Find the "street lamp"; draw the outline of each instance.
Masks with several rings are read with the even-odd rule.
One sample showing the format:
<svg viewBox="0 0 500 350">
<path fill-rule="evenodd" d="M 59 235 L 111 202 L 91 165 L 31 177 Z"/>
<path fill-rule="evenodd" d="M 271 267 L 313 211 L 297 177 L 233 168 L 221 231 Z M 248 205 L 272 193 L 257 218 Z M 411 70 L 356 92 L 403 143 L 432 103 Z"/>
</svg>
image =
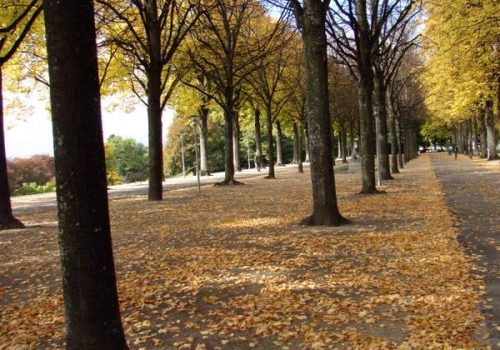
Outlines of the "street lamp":
<svg viewBox="0 0 500 350">
<path fill-rule="evenodd" d="M 200 175 L 200 163 L 198 150 L 197 141 L 196 123 L 197 123 L 196 117 L 192 117 L 192 123 L 193 135 L 195 152 L 196 162 L 196 172 L 197 180 L 198 190 L 199 194 L 201 192 Z"/>
</svg>

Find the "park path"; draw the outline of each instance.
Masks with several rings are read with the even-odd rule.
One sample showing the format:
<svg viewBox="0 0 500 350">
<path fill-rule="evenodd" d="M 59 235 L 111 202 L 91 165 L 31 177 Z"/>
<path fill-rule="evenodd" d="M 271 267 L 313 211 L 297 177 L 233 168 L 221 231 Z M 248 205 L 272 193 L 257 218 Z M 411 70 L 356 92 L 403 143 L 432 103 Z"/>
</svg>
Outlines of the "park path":
<svg viewBox="0 0 500 350">
<path fill-rule="evenodd" d="M 444 153 L 431 154 L 432 165 L 437 177 L 443 188 L 445 197 L 451 212 L 455 215 L 457 225 L 461 233 L 459 237 L 460 242 L 475 259 L 477 264 L 486 283 L 486 292 L 484 301 L 481 306 L 481 312 L 485 315 L 491 343 L 493 347 L 500 349 L 500 244 L 500 164 L 496 161 L 487 165 L 484 161 L 473 161 L 462 155 L 456 160 Z"/>
</svg>

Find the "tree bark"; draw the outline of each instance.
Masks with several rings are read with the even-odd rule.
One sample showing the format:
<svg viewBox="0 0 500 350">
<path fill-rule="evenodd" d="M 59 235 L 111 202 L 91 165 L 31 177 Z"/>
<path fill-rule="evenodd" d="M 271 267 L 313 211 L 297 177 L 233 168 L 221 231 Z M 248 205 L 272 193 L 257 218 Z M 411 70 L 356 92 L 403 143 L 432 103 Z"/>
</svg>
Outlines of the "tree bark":
<svg viewBox="0 0 500 350">
<path fill-rule="evenodd" d="M 293 147 L 293 157 L 292 164 L 297 164 L 298 162 L 299 154 L 298 145 L 300 141 L 299 140 L 299 136 L 298 127 L 296 122 L 294 122 L 292 123 L 293 133 L 293 142 L 294 140 Z"/>
<path fill-rule="evenodd" d="M 210 175 L 208 168 L 208 121 L 209 109 L 204 106 L 199 108 L 200 124 L 199 122 L 200 144 L 200 176 L 206 176 Z"/>
<path fill-rule="evenodd" d="M 386 97 L 386 102 L 390 127 L 391 139 L 391 173 L 399 173 L 397 154 L 398 154 L 398 145 L 396 131 L 396 120 L 392 106 L 392 103 L 390 99 L 390 94 L 391 93 L 387 92 Z"/>
<path fill-rule="evenodd" d="M 237 109 L 233 114 L 233 157 L 234 169 L 239 172 L 241 171 L 240 150 L 240 137 L 239 116 L 239 112 Z"/>
<path fill-rule="evenodd" d="M 260 117 L 261 113 L 259 109 L 260 108 L 256 108 L 254 114 L 254 119 L 255 137 L 256 151 L 256 155 L 262 157 L 262 149 L 261 136 Z"/>
<path fill-rule="evenodd" d="M 105 164 L 101 118 L 93 2 L 89 0 L 68 1 L 48 0 L 44 2 L 49 72 L 57 190 L 60 256 L 62 268 L 66 323 L 66 349 L 127 349 L 120 317 L 110 229 Z"/>
<path fill-rule="evenodd" d="M 485 117 L 485 111 L 482 111 L 479 116 L 479 117 L 480 139 L 481 146 L 480 153 L 480 157 L 483 158 L 487 158 L 487 135 Z"/>
<path fill-rule="evenodd" d="M 478 141 L 478 130 L 477 119 L 476 117 L 472 117 L 470 123 L 471 123 L 472 135 L 472 144 L 473 154 L 477 156 L 478 154 L 479 156 L 478 144 L 477 139 Z"/>
<path fill-rule="evenodd" d="M 310 225 L 320 225 L 335 226 L 346 222 L 338 210 L 336 194 L 334 173 L 332 161 L 331 132 L 331 124 L 329 112 L 327 53 L 327 45 L 325 29 L 326 14 L 327 8 L 321 0 L 310 0 L 303 3 L 305 7 L 300 20 L 302 24 L 306 72 L 306 111 L 308 126 L 308 137 L 313 200 L 313 211 L 311 216 L 303 222 Z"/>
<path fill-rule="evenodd" d="M 299 123 L 298 138 L 298 159 L 297 157 L 298 171 L 299 173 L 303 173 L 304 172 L 303 167 L 303 162 L 302 158 L 304 139 L 304 131 L 301 125 Z"/>
<path fill-rule="evenodd" d="M 487 160 L 493 160 L 498 159 L 496 148 L 497 144 L 497 140 L 495 128 L 495 122 L 493 108 L 493 103 L 490 99 L 486 103 L 485 116 L 485 120 L 487 139 Z"/>
<path fill-rule="evenodd" d="M 153 201 L 162 200 L 163 192 L 162 182 L 163 180 L 163 154 L 162 131 L 161 84 L 162 67 L 161 50 L 161 32 L 160 23 L 158 19 L 157 6 L 155 1 L 147 1 L 145 6 L 148 25 L 147 30 L 150 43 L 148 47 L 148 53 L 150 61 L 149 65 L 146 69 L 147 83 L 147 102 L 148 124 L 149 172 L 149 179 L 148 200 Z"/>
<path fill-rule="evenodd" d="M 266 124 L 268 136 L 268 163 L 269 161 L 268 170 L 268 174 L 266 178 L 270 179 L 274 179 L 275 177 L 274 160 L 274 152 L 273 135 L 272 116 L 271 112 L 272 113 L 270 108 L 266 108 Z"/>
<path fill-rule="evenodd" d="M 404 159 L 403 155 L 404 151 L 403 149 L 402 130 L 402 125 L 400 116 L 395 114 L 396 130 L 396 135 L 398 147 L 398 152 L 397 156 L 398 160 L 398 165 L 399 169 L 403 169 L 404 167 Z"/>
<path fill-rule="evenodd" d="M 309 163 L 310 161 L 309 143 L 309 139 L 308 135 L 309 133 L 308 129 L 308 124 L 306 121 L 304 125 L 305 131 L 305 137 L 304 141 L 305 149 L 305 162 Z"/>
<path fill-rule="evenodd" d="M 5 145 L 3 99 L 2 72 L 2 68 L 0 65 L 0 230 L 19 228 L 23 228 L 24 226 L 19 220 L 14 217 L 12 210 L 9 184 L 8 180 L 7 165 L 6 150 Z"/>
<path fill-rule="evenodd" d="M 279 166 L 284 166 L 283 156 L 282 149 L 282 130 L 281 125 L 279 120 L 276 120 L 275 124 L 276 126 L 276 150 L 277 160 L 276 165 Z"/>
<path fill-rule="evenodd" d="M 377 157 L 378 165 L 380 172 L 381 180 L 391 180 L 393 179 L 390 173 L 389 154 L 387 146 L 388 142 L 387 131 L 387 119 L 386 98 L 387 88 L 384 83 L 383 73 L 381 71 L 377 71 L 375 78 L 375 87 L 374 91 L 375 103 L 378 109 L 378 113 L 375 114 L 378 119 L 378 135 L 377 140 L 380 153 Z"/>
</svg>

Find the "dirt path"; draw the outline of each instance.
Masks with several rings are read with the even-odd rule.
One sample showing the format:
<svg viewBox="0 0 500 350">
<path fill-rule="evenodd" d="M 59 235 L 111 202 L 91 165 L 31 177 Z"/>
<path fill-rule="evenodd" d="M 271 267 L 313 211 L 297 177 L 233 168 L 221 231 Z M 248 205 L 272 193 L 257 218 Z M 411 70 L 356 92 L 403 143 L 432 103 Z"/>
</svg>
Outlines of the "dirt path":
<svg viewBox="0 0 500 350">
<path fill-rule="evenodd" d="M 460 156 L 457 161 L 443 153 L 431 155 L 432 164 L 438 179 L 442 185 L 447 202 L 456 219 L 460 233 L 459 240 L 467 249 L 468 253 L 474 257 L 476 264 L 480 266 L 479 272 L 486 281 L 486 293 L 484 301 L 481 305 L 481 311 L 486 317 L 486 321 L 491 337 L 491 345 L 500 349 L 500 163 L 496 161 L 486 165 L 484 161 L 472 161 L 464 156 Z M 492 163 L 497 163 L 496 168 Z"/>
<path fill-rule="evenodd" d="M 200 196 L 194 188 L 170 191 L 162 202 L 147 202 L 143 196 L 112 200 L 110 205 L 114 247 L 121 311 L 128 342 L 132 350 L 153 349 L 227 350 L 232 349 L 290 350 L 313 349 L 482 349 L 487 347 L 477 336 L 481 319 L 478 309 L 482 280 L 474 278 L 472 262 L 457 241 L 458 232 L 447 209 L 428 156 L 422 156 L 384 185 L 385 195 L 360 195 L 360 174 L 336 174 L 340 210 L 353 224 L 337 228 L 297 226 L 298 222 L 311 213 L 310 174 L 283 173 L 275 180 L 265 180 L 261 177 L 248 179 L 245 186 L 221 188 L 205 186 Z M 55 210 L 23 214 L 19 217 L 30 226 L 25 230 L 0 231 L 0 349 L 61 349 L 64 343 L 64 323 L 60 281 Z"/>
</svg>

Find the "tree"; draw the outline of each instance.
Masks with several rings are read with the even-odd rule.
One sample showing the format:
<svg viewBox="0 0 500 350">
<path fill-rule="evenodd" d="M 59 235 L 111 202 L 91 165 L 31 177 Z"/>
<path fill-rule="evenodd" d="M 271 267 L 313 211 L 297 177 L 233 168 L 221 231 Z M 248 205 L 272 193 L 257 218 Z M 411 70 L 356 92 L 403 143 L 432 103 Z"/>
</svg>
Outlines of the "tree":
<svg viewBox="0 0 500 350">
<path fill-rule="evenodd" d="M 59 227 L 59 240 L 63 279 L 67 336 L 66 349 L 127 349 L 120 317 L 111 239 L 101 118 L 93 2 L 89 0 L 75 0 L 69 1 L 45 0 L 44 7 L 50 82 L 51 106 L 53 126 Z"/>
<path fill-rule="evenodd" d="M 115 135 L 111 135 L 108 139 L 105 145 L 106 152 L 106 163 L 108 171 L 115 171 L 124 179 L 142 180 L 147 178 L 148 159 L 147 148 L 142 144 L 137 142 L 131 138 L 125 138 Z"/>
<path fill-rule="evenodd" d="M 233 139 L 234 127 L 233 123 L 237 114 L 238 98 L 242 83 L 246 76 L 252 72 L 251 65 L 256 58 L 254 47 L 242 40 L 251 17 L 262 15 L 262 8 L 255 0 L 214 0 L 213 5 L 210 10 L 203 13 L 197 26 L 192 32 L 192 41 L 189 50 L 190 61 L 194 69 L 205 77 L 211 84 L 210 90 L 190 81 L 182 81 L 187 85 L 195 89 L 217 104 L 224 111 L 225 125 L 225 179 L 217 185 L 236 185 L 241 183 L 234 179 L 235 168 L 233 161 L 233 155 L 234 143 Z"/>
<path fill-rule="evenodd" d="M 3 100 L 2 92 L 3 88 L 2 69 L 7 61 L 11 59 L 23 41 L 42 10 L 41 1 L 37 0 L 33 0 L 26 3 L 22 2 L 18 3 L 7 3 L 0 5 L 2 21 L 0 27 L 0 229 L 21 228 L 25 226 L 17 219 L 13 216 L 10 198 L 9 185 L 7 171 L 7 162 L 5 148 Z"/>
<path fill-rule="evenodd" d="M 312 0 L 305 0 L 302 4 L 297 0 L 291 0 L 298 25 L 302 32 L 304 48 L 306 79 L 306 111 L 308 126 L 309 145 L 311 161 L 311 174 L 313 198 L 313 214 L 304 221 L 310 225 L 321 225 L 336 226 L 346 222 L 338 210 L 336 194 L 334 173 L 332 159 L 331 130 L 329 110 L 327 52 L 327 43 L 325 29 L 326 15 L 330 1 Z"/>
<path fill-rule="evenodd" d="M 336 51 L 339 60 L 345 64 L 358 82 L 358 89 L 360 124 L 360 155 L 362 175 L 362 193 L 376 193 L 374 156 L 375 144 L 374 132 L 373 99 L 374 79 L 373 66 L 379 45 L 385 43 L 392 34 L 407 18 L 415 6 L 416 0 L 397 0 L 393 1 L 387 0 L 378 1 L 356 0 L 333 0 L 335 5 L 330 8 L 329 14 L 328 29 L 331 39 L 330 46 Z"/>
<path fill-rule="evenodd" d="M 494 111 L 494 104 L 498 105 L 500 96 L 500 63 L 498 59 L 498 14 L 500 10 L 500 4 L 494 0 L 470 1 L 464 0 L 448 1 L 426 1 L 425 6 L 427 14 L 426 28 L 425 32 L 427 39 L 425 49 L 427 59 L 425 63 L 425 71 L 420 76 L 427 93 L 426 104 L 433 116 L 437 116 L 446 124 L 465 130 L 465 125 L 470 116 L 481 115 L 479 119 L 480 123 L 487 131 L 486 143 L 489 150 L 489 159 L 497 159 L 495 125 L 498 118 Z"/>
<path fill-rule="evenodd" d="M 177 51 L 182 42 L 200 16 L 200 8 L 197 3 L 172 0 L 141 0 L 126 2 L 115 0 L 96 0 L 102 7 L 98 17 L 104 26 L 102 29 L 109 41 L 114 43 L 123 51 L 125 58 L 124 62 L 130 73 L 133 91 L 148 108 L 149 156 L 149 183 L 148 200 L 161 200 L 163 195 L 162 183 L 163 177 L 163 168 L 162 113 L 175 87 L 180 79 L 179 67 L 174 67 L 172 62 Z"/>
</svg>

